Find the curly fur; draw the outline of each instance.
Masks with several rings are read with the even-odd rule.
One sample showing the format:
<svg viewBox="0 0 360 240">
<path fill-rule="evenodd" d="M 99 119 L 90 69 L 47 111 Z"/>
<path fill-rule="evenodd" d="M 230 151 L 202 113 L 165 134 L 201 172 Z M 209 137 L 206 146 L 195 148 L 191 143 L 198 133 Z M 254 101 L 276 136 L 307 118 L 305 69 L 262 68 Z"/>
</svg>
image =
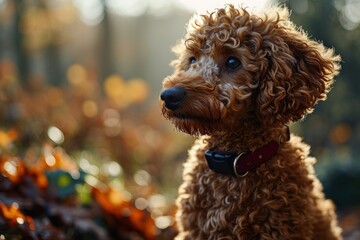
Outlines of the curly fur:
<svg viewBox="0 0 360 240">
<path fill-rule="evenodd" d="M 334 50 L 325 48 L 321 43 L 309 39 L 305 32 L 294 25 L 289 19 L 289 12 L 285 7 L 268 9 L 266 13 L 258 14 L 251 13 L 244 9 L 229 5 L 208 14 L 193 17 L 190 21 L 185 39 L 174 48 L 179 58 L 172 63 L 175 69 L 174 74 L 166 78 L 163 83 L 163 88 L 180 87 L 187 92 L 178 109 L 171 110 L 162 105 L 163 115 L 170 120 L 180 130 L 193 135 L 201 135 L 190 151 L 188 160 L 184 165 L 183 182 L 179 191 L 177 220 L 180 234 L 175 239 L 288 239 L 341 239 L 341 230 L 337 225 L 334 206 L 330 200 L 326 200 L 321 185 L 314 172 L 315 159 L 309 156 L 309 146 L 303 143 L 299 137 L 293 135 L 288 139 L 287 124 L 299 120 L 312 111 L 315 104 L 320 100 L 324 100 L 340 68 L 340 57 L 334 54 Z M 225 152 L 237 152 L 252 151 L 270 142 L 277 141 L 280 145 L 278 152 L 273 158 L 244 177 L 225 176 L 214 172 L 208 168 L 204 155 L 205 150 L 214 147 Z M 233 72 L 225 67 L 228 56 L 235 56 L 240 60 L 241 66 Z M 190 59 L 196 59 L 195 63 Z"/>
</svg>

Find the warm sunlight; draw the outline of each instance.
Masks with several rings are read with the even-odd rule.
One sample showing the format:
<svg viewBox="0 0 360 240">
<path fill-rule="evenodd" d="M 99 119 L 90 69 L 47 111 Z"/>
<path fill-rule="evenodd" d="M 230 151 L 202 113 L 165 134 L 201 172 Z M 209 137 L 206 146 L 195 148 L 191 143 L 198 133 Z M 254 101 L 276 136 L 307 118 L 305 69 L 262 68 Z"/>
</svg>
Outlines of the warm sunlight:
<svg viewBox="0 0 360 240">
<path fill-rule="evenodd" d="M 249 7 L 251 11 L 253 8 L 258 9 L 264 8 L 273 2 L 273 0 L 226 0 L 228 1 L 220 0 L 214 0 L 210 1 L 206 0 L 199 0 L 195 1 L 191 0 L 175 0 L 176 2 L 190 10 L 194 10 L 198 12 L 210 11 L 216 8 L 222 7 L 226 4 L 230 4 L 238 5 L 246 7 Z"/>
<path fill-rule="evenodd" d="M 105 0 L 106 6 L 113 13 L 124 16 L 134 17 L 139 16 L 147 12 L 153 15 L 159 16 L 166 15 L 169 11 L 171 9 L 175 7 L 183 8 L 191 12 L 203 12 L 212 10 L 216 8 L 222 7 L 227 3 L 249 7 L 251 11 L 253 8 L 257 9 L 262 8 L 275 1 L 273 0 L 211 0 L 213 1 L 203 0 L 161 0 Z M 81 20 L 88 25 L 97 25 L 103 18 L 103 3 L 99 0 L 89 0 L 85 1 L 77 0 L 73 0 L 79 11 Z"/>
</svg>

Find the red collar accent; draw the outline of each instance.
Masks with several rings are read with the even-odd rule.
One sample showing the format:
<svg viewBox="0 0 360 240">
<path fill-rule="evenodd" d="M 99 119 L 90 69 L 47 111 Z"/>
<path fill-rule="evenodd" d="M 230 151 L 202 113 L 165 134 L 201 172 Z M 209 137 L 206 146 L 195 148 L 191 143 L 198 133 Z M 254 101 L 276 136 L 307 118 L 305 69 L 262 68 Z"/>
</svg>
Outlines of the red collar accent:
<svg viewBox="0 0 360 240">
<path fill-rule="evenodd" d="M 276 154 L 279 147 L 278 143 L 273 141 L 257 149 L 253 152 L 244 152 L 239 154 L 235 153 L 223 153 L 210 150 L 205 152 L 205 156 L 207 160 L 209 168 L 216 172 L 223 174 L 229 175 L 229 174 L 237 176 L 245 176 L 250 171 L 255 169 L 263 163 L 269 160 Z"/>
</svg>

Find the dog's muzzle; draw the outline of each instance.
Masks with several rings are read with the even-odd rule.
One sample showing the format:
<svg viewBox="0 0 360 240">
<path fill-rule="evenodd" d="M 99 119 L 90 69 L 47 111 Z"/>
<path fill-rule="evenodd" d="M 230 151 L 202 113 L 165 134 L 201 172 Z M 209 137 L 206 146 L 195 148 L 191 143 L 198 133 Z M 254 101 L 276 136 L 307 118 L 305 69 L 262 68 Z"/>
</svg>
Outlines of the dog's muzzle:
<svg viewBox="0 0 360 240">
<path fill-rule="evenodd" d="M 186 95 L 186 91 L 183 88 L 179 87 L 173 87 L 163 91 L 160 96 L 161 100 L 164 101 L 166 109 L 175 110 L 179 108 L 183 99 L 184 99 Z"/>
</svg>

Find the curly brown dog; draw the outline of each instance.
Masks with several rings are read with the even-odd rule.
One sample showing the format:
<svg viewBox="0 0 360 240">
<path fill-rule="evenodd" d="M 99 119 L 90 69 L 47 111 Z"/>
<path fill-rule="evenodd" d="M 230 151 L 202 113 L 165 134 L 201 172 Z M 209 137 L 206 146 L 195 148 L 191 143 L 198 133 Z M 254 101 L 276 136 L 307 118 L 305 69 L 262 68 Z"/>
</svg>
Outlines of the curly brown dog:
<svg viewBox="0 0 360 240">
<path fill-rule="evenodd" d="M 174 49 L 178 54 L 178 60 L 174 61 L 175 73 L 163 81 L 163 91 L 161 95 L 163 115 L 170 120 L 179 130 L 199 137 L 190 151 L 188 159 L 184 166 L 183 181 L 179 191 L 177 220 L 179 229 L 176 239 L 202 239 L 206 240 L 245 239 L 277 239 L 322 240 L 341 239 L 341 229 L 338 227 L 333 203 L 325 198 L 321 185 L 314 172 L 315 159 L 309 156 L 309 146 L 303 143 L 300 137 L 289 134 L 287 124 L 299 120 L 312 111 L 318 100 L 324 100 L 333 82 L 334 76 L 338 74 L 340 58 L 320 43 L 309 39 L 307 35 L 290 21 L 288 10 L 283 7 L 272 8 L 263 13 L 251 13 L 245 9 L 228 6 L 208 14 L 193 17 L 188 26 L 188 31 L 184 40 Z"/>
</svg>

